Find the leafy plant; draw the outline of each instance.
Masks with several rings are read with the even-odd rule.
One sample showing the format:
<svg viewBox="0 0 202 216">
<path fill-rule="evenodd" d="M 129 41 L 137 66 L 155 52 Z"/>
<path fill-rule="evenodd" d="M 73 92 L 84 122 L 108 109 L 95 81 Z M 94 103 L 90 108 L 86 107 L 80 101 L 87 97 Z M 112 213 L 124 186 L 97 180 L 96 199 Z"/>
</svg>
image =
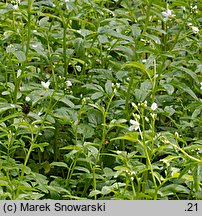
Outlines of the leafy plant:
<svg viewBox="0 0 202 216">
<path fill-rule="evenodd" d="M 173 1 L 147 0 L 129 1 L 71 0 L 67 1 L 49 0 L 21 0 L 11 1 L 7 0 L 0 3 L 0 138 L 0 199 L 122 199 L 131 200 L 146 199 L 150 200 L 165 199 L 202 199 L 202 133 L 202 103 L 201 24 L 202 4 L 198 1 Z"/>
</svg>

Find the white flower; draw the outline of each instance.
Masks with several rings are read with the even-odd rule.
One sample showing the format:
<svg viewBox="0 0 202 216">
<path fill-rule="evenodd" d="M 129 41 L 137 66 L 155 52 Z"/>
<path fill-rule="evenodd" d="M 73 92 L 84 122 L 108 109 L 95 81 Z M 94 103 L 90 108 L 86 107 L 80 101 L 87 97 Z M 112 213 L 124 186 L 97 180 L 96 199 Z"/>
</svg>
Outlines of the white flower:
<svg viewBox="0 0 202 216">
<path fill-rule="evenodd" d="M 81 66 L 77 65 L 76 68 L 78 72 L 81 72 L 82 69 Z"/>
<path fill-rule="evenodd" d="M 137 110 L 138 108 L 138 107 L 133 101 L 131 104 L 133 108 Z"/>
<path fill-rule="evenodd" d="M 162 12 L 162 15 L 166 17 L 171 16 L 173 11 L 168 9 L 169 10 L 165 10 L 167 11 Z"/>
<path fill-rule="evenodd" d="M 38 113 L 38 116 L 41 116 L 43 114 L 40 110 Z"/>
<path fill-rule="evenodd" d="M 202 82 L 200 82 L 200 89 L 202 92 Z"/>
<path fill-rule="evenodd" d="M 25 99 L 26 102 L 28 102 L 32 99 L 30 97 L 26 96 Z"/>
<path fill-rule="evenodd" d="M 131 125 L 128 130 L 131 131 L 135 130 L 135 131 L 139 129 L 139 125 L 140 126 L 138 121 L 134 120 L 131 119 L 130 121 Z"/>
<path fill-rule="evenodd" d="M 197 5 L 193 6 L 191 4 L 191 9 L 193 10 L 197 10 Z"/>
<path fill-rule="evenodd" d="M 41 84 L 43 88 L 48 89 L 50 85 L 50 81 L 45 82 L 41 81 Z"/>
<path fill-rule="evenodd" d="M 149 122 L 149 118 L 147 117 L 145 117 L 145 121 L 148 122 Z"/>
<path fill-rule="evenodd" d="M 181 6 L 182 10 L 185 11 L 186 11 L 186 7 L 185 6 Z"/>
<path fill-rule="evenodd" d="M 155 111 L 158 107 L 157 103 L 153 102 L 155 103 L 152 103 L 151 108 L 151 110 Z"/>
<path fill-rule="evenodd" d="M 16 10 L 18 10 L 18 5 L 13 5 L 13 9 Z"/>
<path fill-rule="evenodd" d="M 32 47 L 35 48 L 39 45 L 36 44 L 32 44 Z"/>
<path fill-rule="evenodd" d="M 167 9 L 166 11 L 162 12 L 162 14 L 164 17 L 164 21 L 170 20 L 169 19 L 172 15 L 172 17 L 176 16 L 172 14 L 173 10 L 171 10 Z"/>
<path fill-rule="evenodd" d="M 175 135 L 178 139 L 179 137 L 179 135 L 177 131 L 176 130 Z"/>
<path fill-rule="evenodd" d="M 17 72 L 17 78 L 21 76 L 19 75 L 21 75 L 22 71 L 20 68 Z"/>
<path fill-rule="evenodd" d="M 120 86 L 120 83 L 116 83 L 116 86 L 119 90 Z"/>
<path fill-rule="evenodd" d="M 197 34 L 199 32 L 199 28 L 194 26 L 191 26 L 193 33 Z"/>
<path fill-rule="evenodd" d="M 65 82 L 67 87 L 71 87 L 72 85 L 71 81 L 68 80 Z"/>
</svg>

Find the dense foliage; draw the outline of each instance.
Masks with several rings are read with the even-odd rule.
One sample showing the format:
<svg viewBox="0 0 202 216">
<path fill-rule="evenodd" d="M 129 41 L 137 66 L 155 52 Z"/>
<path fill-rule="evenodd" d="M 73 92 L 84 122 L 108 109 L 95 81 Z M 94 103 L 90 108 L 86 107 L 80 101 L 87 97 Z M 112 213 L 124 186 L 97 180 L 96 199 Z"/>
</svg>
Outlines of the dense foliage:
<svg viewBox="0 0 202 216">
<path fill-rule="evenodd" d="M 0 199 L 153 199 L 202 199 L 202 49 L 201 25 L 202 21 L 202 2 L 191 0 L 81 0 L 7 0 L 0 2 L 0 169 Z"/>
</svg>

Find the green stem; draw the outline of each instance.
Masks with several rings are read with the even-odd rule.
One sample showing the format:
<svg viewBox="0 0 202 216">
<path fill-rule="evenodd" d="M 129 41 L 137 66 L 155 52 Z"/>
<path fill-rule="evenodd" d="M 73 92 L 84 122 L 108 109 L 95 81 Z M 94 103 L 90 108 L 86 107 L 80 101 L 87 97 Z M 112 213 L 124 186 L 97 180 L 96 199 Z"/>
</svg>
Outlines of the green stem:
<svg viewBox="0 0 202 216">
<path fill-rule="evenodd" d="M 146 18 L 144 28 L 142 34 L 143 35 L 146 33 L 149 22 L 150 13 L 151 11 L 152 2 L 153 1 L 149 0 L 148 7 L 147 5 Z"/>
<path fill-rule="evenodd" d="M 26 53 L 26 62 L 28 62 L 28 56 L 30 44 L 31 36 L 31 15 L 32 5 L 34 1 L 35 0 L 28 0 L 28 4 L 27 17 L 28 18 L 27 23 L 28 27 L 27 36 Z"/>
<path fill-rule="evenodd" d="M 145 153 L 146 159 L 146 167 L 147 169 L 144 174 L 144 179 L 142 188 L 142 192 L 144 193 L 146 189 L 146 184 L 148 180 L 148 170 L 152 171 L 151 172 L 152 177 L 154 185 L 155 191 L 157 191 L 157 186 L 155 177 L 151 162 L 150 158 L 150 154 L 151 148 L 148 153 L 148 147 L 145 140 L 145 122 L 144 113 L 144 109 L 143 107 L 141 111 L 142 121 L 142 132 L 140 128 L 139 130 L 142 141 L 140 144 L 142 145 Z M 155 192 L 155 195 L 154 199 L 157 199 L 157 195 Z"/>
<path fill-rule="evenodd" d="M 68 66 L 67 63 L 67 58 L 66 49 L 67 51 L 66 44 L 66 40 L 67 26 L 66 22 L 63 17 L 63 53 L 64 67 L 64 76 L 66 80 L 67 78 L 67 73 L 68 75 L 67 66 Z"/>
</svg>

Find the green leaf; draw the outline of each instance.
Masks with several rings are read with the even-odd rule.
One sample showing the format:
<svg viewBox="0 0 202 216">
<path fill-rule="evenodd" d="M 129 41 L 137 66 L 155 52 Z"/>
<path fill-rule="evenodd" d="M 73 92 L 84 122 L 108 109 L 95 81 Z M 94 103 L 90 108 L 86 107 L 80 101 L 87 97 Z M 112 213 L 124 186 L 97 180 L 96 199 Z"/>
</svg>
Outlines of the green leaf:
<svg viewBox="0 0 202 216">
<path fill-rule="evenodd" d="M 24 52 L 20 51 L 14 51 L 13 53 L 16 58 L 20 61 L 22 62 L 26 61 L 26 57 Z"/>
<path fill-rule="evenodd" d="M 103 88 L 99 85 L 95 84 L 86 84 L 82 86 L 85 87 L 85 88 L 97 91 L 101 91 L 104 92 Z"/>
<path fill-rule="evenodd" d="M 62 102 L 68 106 L 72 108 L 74 108 L 75 104 L 74 106 L 74 103 L 73 103 L 69 100 L 67 95 L 64 96 L 64 95 L 59 96 L 61 95 L 55 95 L 53 96 L 56 101 L 58 101 Z"/>
<path fill-rule="evenodd" d="M 49 165 L 52 166 L 56 166 L 61 167 L 68 168 L 67 164 L 63 162 L 53 162 Z"/>
<path fill-rule="evenodd" d="M 146 69 L 145 65 L 139 62 L 133 61 L 132 62 L 124 64 L 123 67 L 123 68 L 127 67 L 131 68 L 132 67 L 140 69 L 144 71 L 146 71 Z"/>
<path fill-rule="evenodd" d="M 95 100 L 100 98 L 104 96 L 103 92 L 97 92 L 91 95 L 91 99 Z"/>
<path fill-rule="evenodd" d="M 155 42 L 155 43 L 160 44 L 161 44 L 161 42 L 159 38 L 160 37 L 158 37 L 154 35 L 145 33 L 144 36 L 145 36 L 149 38 Z"/>
<path fill-rule="evenodd" d="M 88 119 L 89 123 L 90 123 L 96 126 L 102 123 L 102 113 L 101 115 L 100 111 L 93 109 L 92 109 L 88 111 L 87 114 Z"/>
<path fill-rule="evenodd" d="M 110 80 L 107 80 L 106 84 L 105 82 L 105 90 L 108 95 L 111 95 L 112 93 L 112 82 Z"/>
<path fill-rule="evenodd" d="M 165 112 L 168 113 L 168 116 L 172 116 L 175 112 L 175 109 L 172 108 L 172 106 L 166 106 L 164 109 Z"/>
<path fill-rule="evenodd" d="M 0 113 L 1 113 L 7 110 L 11 109 L 20 108 L 20 106 L 12 104 L 6 103 L 0 103 Z"/>
<path fill-rule="evenodd" d="M 172 95 L 175 89 L 174 88 L 171 84 L 161 84 L 162 87 L 166 90 L 169 95 Z"/>
<path fill-rule="evenodd" d="M 93 127 L 87 124 L 81 124 L 83 123 L 79 124 L 78 129 L 78 133 L 82 134 L 84 138 L 89 138 L 93 136 L 94 134 L 94 129 L 92 128 Z"/>
<path fill-rule="evenodd" d="M 77 166 L 73 169 L 80 171 L 82 171 L 82 172 L 90 174 L 90 172 L 87 168 L 79 166 Z"/>
<path fill-rule="evenodd" d="M 137 132 L 132 132 L 130 133 L 129 133 L 123 136 L 118 137 L 111 139 L 112 141 L 115 140 L 126 140 L 134 142 L 137 142 L 139 135 L 139 133 Z"/>
<path fill-rule="evenodd" d="M 101 192 L 101 191 L 98 190 L 94 190 L 90 192 L 89 197 L 91 197 L 95 196 L 102 193 Z"/>
<path fill-rule="evenodd" d="M 138 102 L 143 102 L 146 98 L 148 94 L 148 92 L 142 89 L 135 89 L 135 96 Z"/>
<path fill-rule="evenodd" d="M 189 69 L 182 66 L 176 68 L 178 69 L 185 72 L 186 73 L 197 83 L 199 82 L 197 75 L 192 71 Z"/>
<path fill-rule="evenodd" d="M 108 39 L 106 35 L 98 35 L 98 39 L 100 43 L 104 43 L 108 42 Z"/>
<path fill-rule="evenodd" d="M 76 38 L 75 42 L 74 43 L 75 51 L 77 56 L 81 57 L 85 56 L 85 55 L 84 40 L 81 38 Z"/>
<path fill-rule="evenodd" d="M 182 185 L 174 184 L 170 184 L 166 186 L 161 188 L 160 189 L 161 192 L 164 193 L 171 195 L 178 193 L 180 193 L 189 194 L 190 192 L 188 188 Z"/>
<path fill-rule="evenodd" d="M 35 144 L 34 143 L 33 148 L 39 148 L 41 151 L 42 153 L 44 151 L 44 147 L 49 146 L 49 143 L 45 142 L 43 143 Z"/>
<path fill-rule="evenodd" d="M 173 80 L 172 83 L 175 87 L 180 89 L 189 94 L 193 99 L 198 100 L 197 96 L 196 95 L 190 88 L 191 87 L 188 87 L 185 83 L 176 81 Z"/>
</svg>

